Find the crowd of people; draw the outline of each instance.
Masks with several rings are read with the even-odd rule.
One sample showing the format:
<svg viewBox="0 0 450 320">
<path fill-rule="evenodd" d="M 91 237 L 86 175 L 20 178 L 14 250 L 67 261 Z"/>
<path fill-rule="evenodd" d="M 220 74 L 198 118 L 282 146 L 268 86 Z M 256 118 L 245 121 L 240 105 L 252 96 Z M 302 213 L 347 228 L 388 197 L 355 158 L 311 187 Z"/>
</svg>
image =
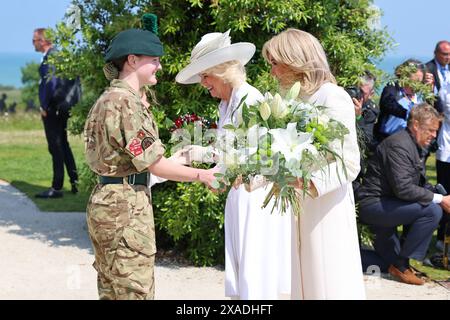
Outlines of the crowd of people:
<svg viewBox="0 0 450 320">
<path fill-rule="evenodd" d="M 288 29 L 266 41 L 261 51 L 281 89 L 289 89 L 296 81 L 302 84 L 301 98 L 313 104 L 325 106 L 328 117 L 342 122 L 349 131 L 342 145 L 335 150 L 343 154 L 344 163 L 331 162 L 320 174 L 314 175 L 306 187 L 310 195 L 304 199 L 302 216 L 274 214 L 261 207 L 269 186 L 256 177 L 248 186 L 237 180 L 228 193 L 225 210 L 225 292 L 228 297 L 239 299 L 365 299 L 365 292 L 356 218 L 355 197 L 359 205 L 359 221 L 369 226 L 375 236 L 375 250 L 388 272 L 402 282 L 419 285 L 424 283 L 409 265 L 409 259 L 424 260 L 433 234 L 439 226 L 438 245 L 442 246 L 450 207 L 450 196 L 425 181 L 425 161 L 436 139 L 438 180 L 446 190 L 450 190 L 450 74 L 450 42 L 442 41 L 437 44 L 434 59 L 426 64 L 410 59 L 397 68 L 398 81 L 388 84 L 382 92 L 379 105 L 373 100 L 376 78 L 369 72 L 361 75 L 360 82 L 347 92 L 336 83 L 320 41 L 309 33 L 296 29 Z M 88 227 L 95 254 L 95 267 L 98 273 L 98 291 L 101 299 L 154 299 L 155 230 L 149 185 L 167 180 L 191 182 L 198 181 L 212 188 L 218 168 L 204 170 L 182 165 L 189 162 L 183 150 L 168 159 L 164 157 L 165 149 L 152 116 L 144 86 L 157 84 L 157 72 L 162 69 L 160 58 L 165 54 L 155 29 L 127 29 L 115 35 L 106 52 L 104 72 L 110 84 L 91 109 L 85 124 L 86 159 L 89 166 L 100 178 L 92 193 L 87 208 Z M 205 34 L 192 50 L 189 64 L 177 74 L 176 81 L 181 84 L 199 84 L 208 90 L 211 96 L 220 100 L 218 130 L 229 124 L 236 124 L 238 115 L 234 111 L 243 98 L 250 105 L 263 98 L 261 92 L 247 82 L 245 66 L 255 54 L 255 45 L 246 42 L 232 43 L 229 32 Z M 77 192 L 77 171 L 67 139 L 66 127 L 69 113 L 60 108 L 53 94 L 59 78 L 40 82 L 41 113 L 53 162 L 54 176 L 52 187 L 36 196 L 46 198 L 61 198 L 65 164 L 69 174 L 73 193 Z M 49 73 L 48 57 L 53 48 L 42 29 L 35 29 L 33 41 L 37 50 L 45 54 L 40 70 L 43 80 Z M 400 80 L 400 70 L 410 67 L 409 80 L 427 85 L 437 98 L 433 107 L 412 86 Z M 345 165 L 347 175 L 339 177 L 340 165 Z M 397 226 L 403 226 L 403 237 L 397 235 Z M 295 187 L 304 189 L 302 180 L 298 178 Z M 357 131 L 362 133 L 362 144 L 358 145 Z M 146 15 L 144 19 L 156 20 L 155 15 Z"/>
<path fill-rule="evenodd" d="M 375 77 L 367 74 L 362 77 L 359 86 L 362 97 L 353 98 L 358 126 L 361 130 L 362 140 L 365 145 L 361 171 L 353 186 L 359 205 L 359 214 L 360 222 L 369 226 L 375 237 L 375 250 L 378 255 L 381 270 L 387 271 L 405 283 L 416 284 L 424 284 L 423 280 L 418 278 L 409 264 L 409 259 L 425 261 L 432 235 L 437 230 L 436 250 L 445 252 L 444 241 L 450 232 L 447 226 L 449 219 L 449 199 L 446 191 L 450 190 L 449 175 L 449 129 L 448 125 L 450 105 L 449 84 L 450 42 L 441 40 L 436 46 L 433 60 L 425 63 L 415 59 L 408 59 L 397 67 L 395 73 L 397 80 L 386 85 L 383 90 L 377 107 L 365 93 L 370 91 L 373 96 Z M 430 153 L 436 151 L 436 168 L 438 187 L 428 183 L 426 179 L 425 164 Z M 417 89 L 422 84 L 435 96 L 432 106 L 426 102 L 424 93 Z M 397 230 L 399 226 L 403 226 L 403 233 L 399 237 Z M 432 265 L 432 261 L 426 260 L 427 264 Z"/>
<path fill-rule="evenodd" d="M 0 97 L 0 116 L 17 113 L 16 112 L 17 102 L 15 101 L 9 104 L 9 106 L 7 102 L 8 96 L 6 93 L 2 93 Z M 25 112 L 32 111 L 27 107 L 25 111 L 27 111 Z"/>
</svg>

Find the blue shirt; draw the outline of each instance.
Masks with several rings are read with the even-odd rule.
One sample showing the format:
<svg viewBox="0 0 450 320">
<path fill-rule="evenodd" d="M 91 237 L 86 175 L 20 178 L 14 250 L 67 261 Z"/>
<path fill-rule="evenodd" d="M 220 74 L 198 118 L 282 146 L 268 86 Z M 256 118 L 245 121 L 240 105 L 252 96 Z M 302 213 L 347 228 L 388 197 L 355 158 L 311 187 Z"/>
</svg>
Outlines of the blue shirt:
<svg viewBox="0 0 450 320">
<path fill-rule="evenodd" d="M 422 96 L 416 95 L 417 102 L 416 100 L 414 103 L 413 99 L 409 99 L 406 95 L 403 88 L 400 93 L 399 99 L 397 101 L 407 112 L 406 119 L 401 118 L 393 115 L 389 115 L 381 126 L 380 130 L 385 134 L 390 135 L 394 133 L 407 127 L 407 120 L 412 107 L 416 104 L 423 102 Z"/>
</svg>

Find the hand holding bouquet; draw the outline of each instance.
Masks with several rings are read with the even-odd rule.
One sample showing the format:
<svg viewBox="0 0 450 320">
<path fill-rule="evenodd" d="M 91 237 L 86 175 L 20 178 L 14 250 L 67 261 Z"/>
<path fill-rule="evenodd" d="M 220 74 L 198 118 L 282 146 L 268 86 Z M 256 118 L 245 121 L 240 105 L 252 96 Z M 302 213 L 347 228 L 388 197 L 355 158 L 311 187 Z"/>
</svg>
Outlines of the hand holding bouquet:
<svg viewBox="0 0 450 320">
<path fill-rule="evenodd" d="M 313 173 L 321 170 L 325 171 L 331 162 L 340 161 L 346 175 L 342 154 L 334 152 L 340 148 L 334 148 L 332 144 L 339 143 L 342 147 L 345 135 L 349 133 L 348 129 L 341 123 L 328 117 L 325 112 L 325 108 L 307 103 L 298 99 L 301 84 L 297 82 L 284 97 L 277 93 L 273 96 L 269 93 L 265 94 L 264 100 L 255 105 L 249 106 L 242 102 L 234 112 L 238 111 L 238 122 L 236 126 L 232 125 L 224 126 L 224 132 L 218 136 L 216 146 L 221 155 L 219 163 L 223 168 L 223 172 L 217 175 L 225 184 L 229 185 L 238 177 L 242 177 L 243 183 L 250 183 L 255 177 L 260 175 L 273 184 L 263 204 L 264 208 L 274 199 L 273 209 L 279 206 L 284 214 L 290 206 L 295 214 L 301 213 L 301 199 L 309 194 L 309 186 Z M 300 179 L 303 183 L 300 190 L 295 187 Z M 220 183 L 214 187 L 221 188 Z"/>
</svg>

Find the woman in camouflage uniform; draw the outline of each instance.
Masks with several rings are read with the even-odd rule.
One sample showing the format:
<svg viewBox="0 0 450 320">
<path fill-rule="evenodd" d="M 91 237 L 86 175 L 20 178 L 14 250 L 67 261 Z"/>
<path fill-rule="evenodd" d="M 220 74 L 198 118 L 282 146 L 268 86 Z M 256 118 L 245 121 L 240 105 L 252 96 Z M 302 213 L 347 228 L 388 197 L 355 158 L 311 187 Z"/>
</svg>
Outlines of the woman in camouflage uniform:
<svg viewBox="0 0 450 320">
<path fill-rule="evenodd" d="M 160 58 L 163 54 L 163 47 L 156 33 L 156 15 L 144 15 L 144 25 L 150 25 L 150 30 L 131 29 L 120 32 L 112 41 L 106 53 L 105 75 L 110 78 L 115 78 L 90 110 L 85 127 L 86 158 L 89 166 L 99 177 L 99 183 L 92 192 L 87 209 L 87 223 L 95 254 L 94 266 L 98 273 L 98 288 L 100 299 L 154 299 L 154 259 L 156 251 L 154 223 L 150 193 L 147 187 L 149 172 L 160 177 L 177 181 L 199 181 L 211 187 L 216 169 L 204 170 L 185 167 L 169 160 L 163 156 L 165 149 L 158 137 L 157 127 L 150 112 L 143 102 L 143 86 L 157 84 L 156 72 L 161 69 Z"/>
</svg>

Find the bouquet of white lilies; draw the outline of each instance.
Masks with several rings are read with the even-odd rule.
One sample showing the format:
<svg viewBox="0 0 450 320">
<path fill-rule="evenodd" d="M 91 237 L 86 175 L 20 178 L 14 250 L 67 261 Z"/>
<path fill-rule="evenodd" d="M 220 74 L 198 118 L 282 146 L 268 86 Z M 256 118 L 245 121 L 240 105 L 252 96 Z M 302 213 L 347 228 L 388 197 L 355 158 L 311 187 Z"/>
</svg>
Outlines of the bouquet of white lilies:
<svg viewBox="0 0 450 320">
<path fill-rule="evenodd" d="M 219 164 L 223 170 L 217 176 L 219 181 L 215 187 L 220 188 L 222 184 L 229 185 L 237 179 L 250 186 L 253 180 L 261 180 L 261 175 L 267 183 L 274 182 L 268 193 L 262 207 L 267 206 L 274 197 L 273 209 L 281 205 L 281 212 L 285 214 L 290 206 L 294 214 L 301 214 L 301 199 L 308 194 L 308 186 L 313 173 L 322 170 L 326 170 L 328 164 L 334 161 L 341 161 L 346 175 L 342 155 L 334 152 L 340 148 L 332 148 L 332 144 L 337 143 L 343 144 L 344 136 L 350 132 L 342 123 L 329 118 L 325 113 L 325 108 L 306 103 L 298 99 L 300 91 L 300 83 L 296 82 L 284 97 L 277 93 L 273 96 L 269 93 L 265 94 L 264 100 L 255 105 L 248 106 L 244 103 L 245 97 L 235 111 L 237 116 L 237 126 L 231 125 L 224 126 L 222 134 L 217 138 L 216 147 L 220 151 L 221 157 Z M 295 188 L 298 178 L 303 180 L 303 192 Z"/>
</svg>

